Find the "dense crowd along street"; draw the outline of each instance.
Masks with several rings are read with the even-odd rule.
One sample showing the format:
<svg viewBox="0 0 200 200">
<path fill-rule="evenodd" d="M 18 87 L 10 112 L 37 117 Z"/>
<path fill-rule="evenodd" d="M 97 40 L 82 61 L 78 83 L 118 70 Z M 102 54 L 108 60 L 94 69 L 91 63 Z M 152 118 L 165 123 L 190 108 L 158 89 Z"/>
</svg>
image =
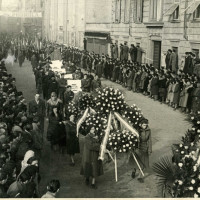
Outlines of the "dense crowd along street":
<svg viewBox="0 0 200 200">
<path fill-rule="evenodd" d="M 1 125 L 2 134 L 1 141 L 2 146 L 1 161 L 1 191 L 2 197 L 42 197 L 44 193 L 48 197 L 140 197 L 144 197 L 150 193 L 152 197 L 161 197 L 162 195 L 156 184 L 157 180 L 155 165 L 163 155 L 169 154 L 172 144 L 179 143 L 181 138 L 191 125 L 184 119 L 188 116 L 180 112 L 191 112 L 193 123 L 193 137 L 189 131 L 184 142 L 196 146 L 195 132 L 198 133 L 198 116 L 199 102 L 198 91 L 199 80 L 197 75 L 193 74 L 184 75 L 162 69 L 154 70 L 153 66 L 145 66 L 127 61 L 115 61 L 103 55 L 102 57 L 70 47 L 66 47 L 44 41 L 42 50 L 38 51 L 33 45 L 25 46 L 17 58 L 12 37 L 1 35 L 3 43 L 3 49 L 1 61 L 2 98 Z M 111 132 L 107 144 L 108 152 L 101 151 L 101 144 L 104 140 L 104 129 L 97 130 L 100 124 L 96 120 L 105 120 L 109 109 L 112 113 L 115 108 L 140 135 L 138 147 L 135 148 L 134 140 L 130 140 L 129 146 L 122 148 L 115 139 L 115 134 L 122 138 L 129 134 L 130 126 L 122 126 L 123 120 L 119 116 L 115 119 L 122 132 Z M 63 60 L 63 65 L 67 74 L 72 74 L 72 80 L 81 80 L 81 87 L 83 92 L 74 93 L 64 77 L 65 74 L 60 74 L 51 70 L 51 62 L 58 59 Z M 119 180 L 115 184 L 114 167 L 111 156 L 118 155 L 118 169 Z M 90 114 L 86 119 L 86 124 L 81 124 L 78 138 L 76 128 L 86 112 L 87 108 L 91 109 Z M 96 162 L 95 168 L 90 168 L 88 156 L 94 150 L 92 163 Z M 171 161 L 180 166 L 181 158 L 175 154 Z M 135 152 L 137 159 L 128 162 L 129 152 Z M 144 194 L 140 194 L 135 191 L 142 187 L 146 188 Z M 100 151 L 105 157 L 104 162 L 98 159 Z M 82 189 L 76 194 L 77 185 L 81 181 Z M 107 94 L 114 101 L 103 101 Z M 118 106 L 104 108 L 104 104 L 114 104 Z M 98 118 L 98 107 L 103 112 L 102 116 Z M 120 190 L 127 181 L 129 182 L 128 186 Z M 178 196 L 187 194 L 186 192 L 174 194 Z M 107 186 L 111 184 L 111 189 L 107 191 Z M 119 108 L 125 106 L 125 112 Z M 91 124 L 91 116 L 95 119 Z M 86 151 L 90 145 L 94 147 Z M 131 193 L 132 187 L 137 188 Z M 85 190 L 89 193 L 84 196 Z M 134 79 L 136 74 L 139 79 Z M 97 102 L 95 107 L 93 101 Z M 174 110 L 167 107 L 172 106 Z M 140 163 L 137 166 L 136 160 Z M 56 177 L 50 180 L 49 177 Z M 15 74 L 16 79 L 11 74 Z M 172 87 L 177 89 L 172 91 Z M 136 106 L 140 106 L 142 111 Z M 116 142 L 116 146 L 111 145 Z M 18 86 L 21 91 L 17 90 Z M 132 116 L 131 120 L 128 115 Z M 85 180 L 81 175 L 85 176 Z"/>
</svg>

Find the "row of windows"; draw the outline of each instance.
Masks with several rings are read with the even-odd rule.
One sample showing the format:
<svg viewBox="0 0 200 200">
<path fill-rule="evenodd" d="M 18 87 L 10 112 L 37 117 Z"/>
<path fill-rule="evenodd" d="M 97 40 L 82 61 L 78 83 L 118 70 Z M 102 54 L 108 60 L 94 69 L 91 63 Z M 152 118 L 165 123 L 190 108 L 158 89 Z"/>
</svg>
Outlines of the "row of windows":
<svg viewBox="0 0 200 200">
<path fill-rule="evenodd" d="M 115 0 L 115 23 L 120 23 L 120 22 L 124 23 L 128 23 L 131 21 L 135 22 L 135 23 L 139 22 L 140 24 L 143 20 L 143 16 L 144 0 Z M 179 6 L 180 0 L 174 0 L 174 4 L 172 4 L 170 8 L 165 12 L 167 13 L 163 13 L 163 0 L 149 0 L 149 17 L 150 21 L 162 21 L 163 17 L 163 15 L 169 15 L 169 19 L 172 20 L 178 20 L 180 16 L 180 10 Z M 194 20 L 196 20 L 200 19 L 200 0 L 196 0 L 192 2 L 191 2 L 184 12 L 186 12 L 191 15 L 192 15 Z"/>
</svg>

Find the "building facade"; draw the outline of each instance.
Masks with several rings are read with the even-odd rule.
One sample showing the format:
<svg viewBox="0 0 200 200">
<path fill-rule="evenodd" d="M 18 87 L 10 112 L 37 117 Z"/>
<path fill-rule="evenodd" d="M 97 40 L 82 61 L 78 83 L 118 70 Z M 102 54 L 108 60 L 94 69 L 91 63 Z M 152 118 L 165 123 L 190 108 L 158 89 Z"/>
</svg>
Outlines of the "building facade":
<svg viewBox="0 0 200 200">
<path fill-rule="evenodd" d="M 57 41 L 55 42 L 61 43 L 72 46 L 76 46 L 80 48 L 83 48 L 83 43 L 85 28 L 85 1 L 83 0 L 45 0 L 44 4 L 43 31 L 43 36 L 52 41 Z"/>
<path fill-rule="evenodd" d="M 33 14 L 41 14 L 43 11 L 43 0 L 13 0 L 9 1 L 3 0 L 0 3 L 1 3 L 1 7 L 0 11 L 6 12 L 5 13 L 5 15 L 1 15 L 0 18 L 0 25 L 1 29 L 0 30 L 1 32 L 18 33 L 21 31 L 24 33 L 33 34 L 41 34 L 42 30 L 42 14 L 38 17 L 33 16 Z M 29 14 L 29 16 L 24 16 L 23 13 L 26 13 L 25 12 Z M 7 11 L 12 13 L 9 13 L 9 16 L 7 16 Z"/>
<path fill-rule="evenodd" d="M 126 40 L 130 46 L 130 44 L 139 44 L 144 51 L 143 56 L 143 63 L 147 63 L 152 64 L 156 67 L 165 66 L 165 55 L 168 49 L 175 49 L 178 55 L 180 67 L 186 51 L 193 51 L 198 57 L 200 48 L 200 39 L 198 39 L 200 32 L 200 1 L 194 0 L 113 0 L 113 16 L 113 24 L 111 32 L 111 37 L 113 41 L 118 41 L 118 43 L 122 43 Z"/>
<path fill-rule="evenodd" d="M 165 55 L 168 49 L 173 49 L 177 52 L 179 60 L 179 66 L 181 66 L 185 52 L 191 51 L 195 53 L 198 58 L 200 47 L 200 0 L 100 0 L 45 0 L 44 25 L 44 36 L 53 41 L 58 41 L 67 45 L 78 47 L 84 49 L 84 43 L 88 51 L 93 51 L 100 54 L 111 54 L 110 45 L 111 41 L 119 46 L 125 42 L 130 46 L 131 44 L 138 45 L 143 49 L 142 62 L 152 64 L 156 67 L 165 66 Z"/>
</svg>

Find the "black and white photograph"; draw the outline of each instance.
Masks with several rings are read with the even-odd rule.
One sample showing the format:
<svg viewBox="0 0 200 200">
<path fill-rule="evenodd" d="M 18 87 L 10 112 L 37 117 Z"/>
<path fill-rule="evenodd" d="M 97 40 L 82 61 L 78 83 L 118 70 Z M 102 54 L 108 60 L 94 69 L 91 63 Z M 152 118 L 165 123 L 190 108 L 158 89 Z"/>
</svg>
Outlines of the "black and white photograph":
<svg viewBox="0 0 200 200">
<path fill-rule="evenodd" d="M 200 0 L 0 0 L 0 198 L 135 198 L 200 198 L 200 53 Z"/>
</svg>

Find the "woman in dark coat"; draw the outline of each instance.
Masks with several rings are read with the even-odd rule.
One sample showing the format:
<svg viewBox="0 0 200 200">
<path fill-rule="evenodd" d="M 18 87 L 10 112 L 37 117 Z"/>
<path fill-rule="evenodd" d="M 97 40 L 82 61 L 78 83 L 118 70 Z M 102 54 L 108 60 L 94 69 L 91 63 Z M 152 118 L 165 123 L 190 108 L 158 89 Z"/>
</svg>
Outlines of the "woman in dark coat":
<svg viewBox="0 0 200 200">
<path fill-rule="evenodd" d="M 96 67 L 96 74 L 97 74 L 99 78 L 101 78 L 104 70 L 103 68 L 103 64 L 102 61 L 99 61 L 99 62 Z"/>
<path fill-rule="evenodd" d="M 158 99 L 158 90 L 159 92 L 158 83 L 158 76 L 159 75 L 155 74 L 152 79 L 151 84 L 151 94 L 155 101 L 156 100 Z"/>
<path fill-rule="evenodd" d="M 152 144 L 151 135 L 151 131 L 148 125 L 148 120 L 143 118 L 139 123 L 140 128 L 139 133 L 139 144 L 138 149 L 136 153 L 136 156 L 141 167 L 143 171 L 144 172 L 148 170 L 149 166 L 149 156 L 152 152 Z M 140 173 L 137 181 L 144 182 L 143 178 Z"/>
<path fill-rule="evenodd" d="M 65 142 L 63 145 L 63 141 L 65 138 L 65 131 L 63 125 L 62 119 L 62 115 L 59 112 L 57 107 L 55 105 L 53 108 L 53 112 L 50 114 L 49 119 L 49 123 L 47 133 L 47 140 L 49 140 L 51 144 L 51 146 L 55 151 L 57 148 L 56 144 L 57 145 L 59 145 L 62 151 L 62 149 L 61 147 L 65 146 Z"/>
<path fill-rule="evenodd" d="M 172 86 L 172 100 L 171 98 L 172 102 L 171 100 L 172 105 L 174 108 L 176 110 L 178 106 L 180 93 L 181 87 L 180 89 L 180 84 L 178 79 L 176 79 L 174 84 Z"/>
<path fill-rule="evenodd" d="M 20 51 L 18 58 L 19 62 L 19 66 L 22 67 L 23 61 L 24 63 L 25 58 L 22 52 Z"/>
<path fill-rule="evenodd" d="M 194 91 L 192 95 L 192 107 L 191 105 L 192 109 L 192 112 L 195 113 L 198 111 L 200 111 L 200 82 L 196 84 L 198 85 L 197 86 Z"/>
<path fill-rule="evenodd" d="M 69 154 L 71 159 L 71 161 L 70 165 L 73 166 L 75 165 L 74 159 L 74 155 L 77 153 L 80 153 L 78 138 L 76 135 L 76 125 L 74 121 L 75 117 L 76 116 L 72 115 L 69 117 L 70 121 L 68 121 L 65 123 L 66 137 L 66 144 L 67 154 Z"/>
<path fill-rule="evenodd" d="M 133 73 L 133 71 L 129 69 L 129 71 L 127 77 L 127 87 L 129 91 L 132 89 Z"/>
<path fill-rule="evenodd" d="M 102 161 L 100 160 L 98 160 L 100 147 L 100 144 L 96 135 L 95 137 L 95 128 L 91 126 L 90 131 L 85 137 L 83 150 L 82 159 L 81 171 L 80 174 L 84 176 L 86 179 L 86 184 L 89 185 L 89 180 L 90 176 L 92 178 L 92 182 L 91 186 L 92 188 L 96 188 L 96 183 L 95 185 L 96 177 L 103 175 L 103 168 Z"/>
</svg>

